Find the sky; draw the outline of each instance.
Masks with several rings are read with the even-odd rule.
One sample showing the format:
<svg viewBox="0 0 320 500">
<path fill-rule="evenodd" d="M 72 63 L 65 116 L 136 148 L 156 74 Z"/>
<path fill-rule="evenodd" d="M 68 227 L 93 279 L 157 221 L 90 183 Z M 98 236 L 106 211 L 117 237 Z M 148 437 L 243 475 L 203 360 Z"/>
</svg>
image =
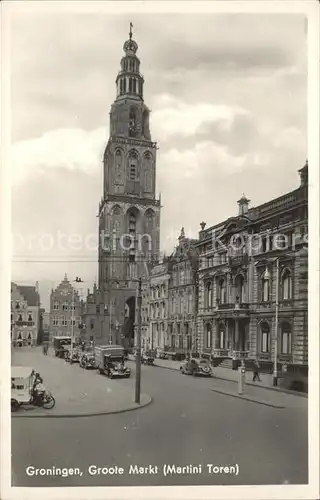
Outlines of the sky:
<svg viewBox="0 0 320 500">
<path fill-rule="evenodd" d="M 97 276 L 97 211 L 102 192 L 102 157 L 108 139 L 110 107 L 116 96 L 115 81 L 131 21 L 145 80 L 144 99 L 151 111 L 152 140 L 158 142 L 157 171 L 157 193 L 161 193 L 161 249 L 169 254 L 173 249 L 183 225 L 189 237 L 197 237 L 201 220 L 210 226 L 238 213 L 237 200 L 245 193 L 254 207 L 299 186 L 298 169 L 304 165 L 307 155 L 307 66 L 306 25 L 303 15 L 275 14 L 156 14 L 129 15 L 16 12 L 11 19 L 10 61 L 11 65 L 11 146 L 13 258 L 12 279 L 20 284 L 32 284 L 39 280 L 42 303 L 47 307 L 50 290 L 60 282 L 66 272 L 70 280 L 80 275 L 84 282 L 81 292 L 85 295 Z"/>
</svg>

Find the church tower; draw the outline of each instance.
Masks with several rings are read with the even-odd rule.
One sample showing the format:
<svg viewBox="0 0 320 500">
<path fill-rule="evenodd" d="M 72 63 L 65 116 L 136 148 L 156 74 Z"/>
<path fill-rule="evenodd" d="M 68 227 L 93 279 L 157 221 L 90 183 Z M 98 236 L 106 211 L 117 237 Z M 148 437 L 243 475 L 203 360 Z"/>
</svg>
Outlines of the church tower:
<svg viewBox="0 0 320 500">
<path fill-rule="evenodd" d="M 111 106 L 110 117 L 110 135 L 103 158 L 104 177 L 103 184 L 103 196 L 99 205 L 99 287 L 100 303 L 104 303 L 104 316 L 103 337 L 107 337 L 110 342 L 121 342 L 127 345 L 132 344 L 137 284 L 138 278 L 147 279 L 148 264 L 158 260 L 159 250 L 160 200 L 156 199 L 155 191 L 156 179 L 156 158 L 157 144 L 151 140 L 149 120 L 150 111 L 144 102 L 144 79 L 140 71 L 140 61 L 136 54 L 138 46 L 132 35 L 132 24 L 130 23 L 129 39 L 123 44 L 124 54 L 121 60 L 120 67 L 116 80 L 116 99 Z"/>
</svg>

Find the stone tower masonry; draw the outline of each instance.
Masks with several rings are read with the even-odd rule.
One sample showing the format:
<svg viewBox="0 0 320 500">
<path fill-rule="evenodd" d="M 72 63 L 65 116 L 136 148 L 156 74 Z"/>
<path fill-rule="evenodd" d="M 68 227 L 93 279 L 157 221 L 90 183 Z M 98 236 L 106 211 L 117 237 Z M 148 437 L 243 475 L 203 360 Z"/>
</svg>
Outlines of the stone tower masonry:
<svg viewBox="0 0 320 500">
<path fill-rule="evenodd" d="M 120 67 L 116 80 L 116 99 L 111 106 L 110 117 L 110 135 L 103 158 L 104 177 L 103 184 L 103 196 L 99 205 L 99 295 L 103 310 L 99 307 L 99 315 L 103 314 L 103 338 L 109 342 L 121 342 L 127 345 L 132 344 L 136 292 L 138 278 L 147 279 L 147 270 L 150 263 L 158 260 L 159 248 L 160 202 L 155 196 L 156 175 L 156 158 L 157 144 L 151 140 L 149 119 L 150 111 L 143 100 L 144 80 L 140 72 L 140 61 L 137 56 L 138 44 L 132 39 L 132 25 L 130 24 L 129 39 L 123 44 L 124 54 L 121 60 Z"/>
</svg>

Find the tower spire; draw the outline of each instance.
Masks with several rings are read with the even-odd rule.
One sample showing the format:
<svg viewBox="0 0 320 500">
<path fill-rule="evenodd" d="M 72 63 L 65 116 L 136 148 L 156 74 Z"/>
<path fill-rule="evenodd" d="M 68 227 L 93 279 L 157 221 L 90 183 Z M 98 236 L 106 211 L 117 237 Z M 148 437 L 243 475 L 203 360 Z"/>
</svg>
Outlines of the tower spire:
<svg viewBox="0 0 320 500">
<path fill-rule="evenodd" d="M 133 25 L 130 21 L 129 30 L 129 38 L 124 42 L 123 49 L 125 54 L 122 58 L 120 64 L 121 67 L 116 79 L 117 93 L 117 100 L 120 100 L 129 98 L 138 101 L 143 101 L 143 89 L 144 79 L 140 72 L 140 61 L 136 54 L 138 50 L 138 44 L 133 38 Z"/>
</svg>

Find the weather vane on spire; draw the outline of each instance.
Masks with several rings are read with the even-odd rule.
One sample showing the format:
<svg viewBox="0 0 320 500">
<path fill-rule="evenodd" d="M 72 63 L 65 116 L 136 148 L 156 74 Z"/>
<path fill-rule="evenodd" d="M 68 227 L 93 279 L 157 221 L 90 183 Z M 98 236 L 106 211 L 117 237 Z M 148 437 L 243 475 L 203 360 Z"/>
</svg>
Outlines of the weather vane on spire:
<svg viewBox="0 0 320 500">
<path fill-rule="evenodd" d="M 132 38 L 132 31 L 133 25 L 131 21 L 130 23 L 130 29 L 129 33 L 130 41 Z"/>
</svg>

